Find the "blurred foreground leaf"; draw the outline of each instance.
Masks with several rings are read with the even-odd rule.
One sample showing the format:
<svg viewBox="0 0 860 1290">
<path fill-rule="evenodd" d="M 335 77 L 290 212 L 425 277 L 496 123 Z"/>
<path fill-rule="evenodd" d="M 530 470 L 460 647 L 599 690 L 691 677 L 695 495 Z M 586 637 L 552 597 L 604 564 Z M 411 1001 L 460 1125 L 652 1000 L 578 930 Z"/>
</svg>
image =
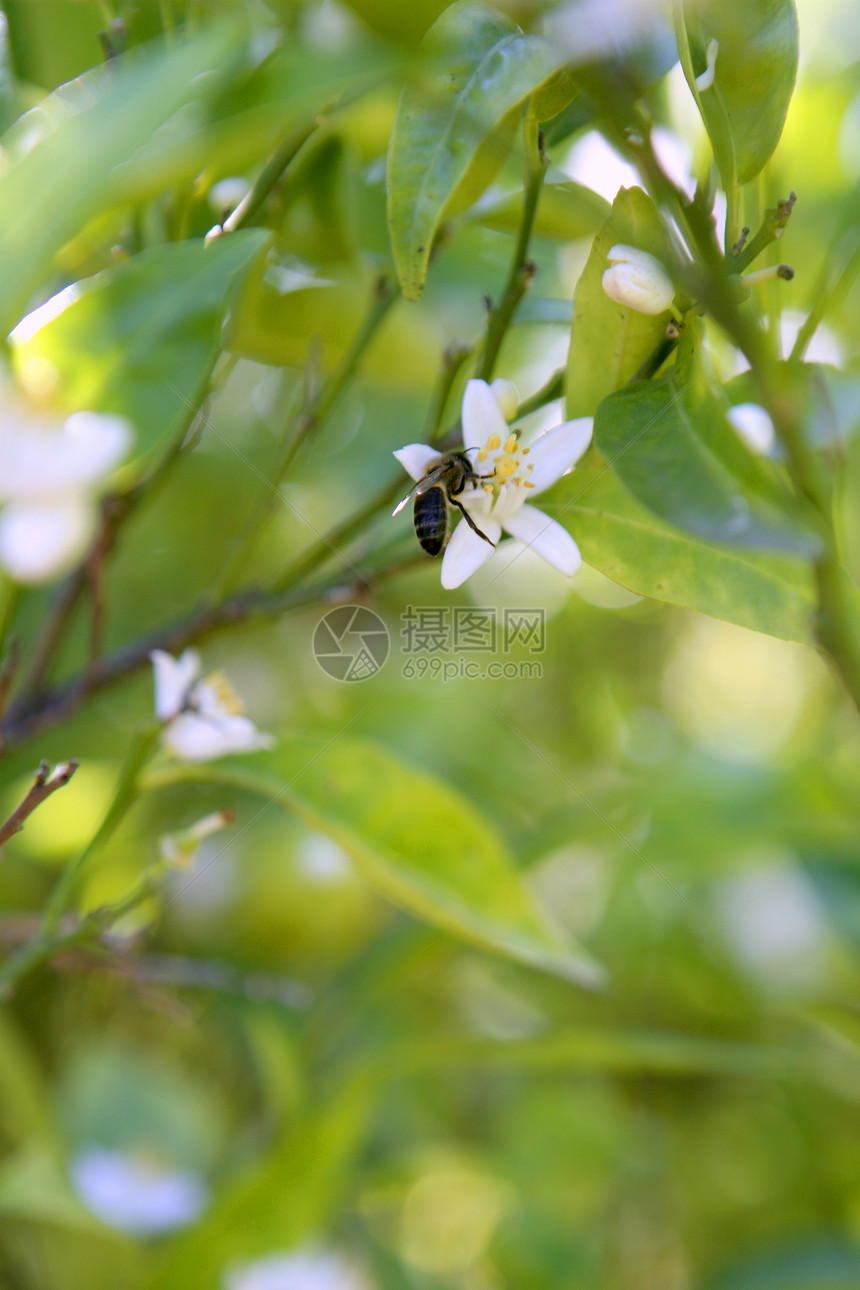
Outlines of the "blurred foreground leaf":
<svg viewBox="0 0 860 1290">
<path fill-rule="evenodd" d="M 350 855 L 364 878 L 385 898 L 419 918 L 455 936 L 589 987 L 601 983 L 603 970 L 581 949 L 551 929 L 522 883 L 511 858 L 491 824 L 450 786 L 393 758 L 384 749 L 343 737 L 323 746 L 305 741 L 285 742 L 275 753 L 254 758 L 260 772 L 224 766 L 181 767 L 148 777 L 149 786 L 186 781 L 224 783 L 261 795 L 293 812 L 313 828 L 328 834 Z"/>
<path fill-rule="evenodd" d="M 37 329 L 40 310 L 25 319 L 14 345 L 15 365 L 22 368 L 35 359 L 48 359 L 60 374 L 60 394 L 67 407 L 122 414 L 131 420 L 137 432 L 136 453 L 147 453 L 188 418 L 198 401 L 220 347 L 223 317 L 230 293 L 261 251 L 270 235 L 263 230 L 249 230 L 215 239 L 208 247 L 198 240 L 157 246 L 75 287 L 43 308 L 48 321 Z M 61 308 L 65 296 L 71 302 Z"/>
</svg>

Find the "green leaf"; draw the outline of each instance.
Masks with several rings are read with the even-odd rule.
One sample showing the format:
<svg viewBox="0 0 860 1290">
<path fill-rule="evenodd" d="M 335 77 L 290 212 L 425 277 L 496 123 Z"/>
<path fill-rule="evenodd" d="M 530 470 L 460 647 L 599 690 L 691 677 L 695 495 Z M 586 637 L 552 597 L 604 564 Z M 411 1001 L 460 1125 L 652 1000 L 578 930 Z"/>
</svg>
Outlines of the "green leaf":
<svg viewBox="0 0 860 1290">
<path fill-rule="evenodd" d="M 539 236 L 568 241 L 592 235 L 599 230 L 609 217 L 610 207 L 604 198 L 586 187 L 572 181 L 545 183 L 541 188 L 533 232 Z M 520 227 L 523 199 L 522 190 L 501 194 L 488 194 L 470 211 L 470 218 L 483 226 L 504 232 L 517 233 Z"/>
<path fill-rule="evenodd" d="M 678 46 L 684 73 L 705 122 L 725 189 L 750 182 L 767 162 L 779 142 L 796 79 L 798 52 L 798 25 L 794 0 L 749 0 L 739 5 L 727 5 L 718 0 L 682 0 L 676 11 Z M 708 45 L 715 39 L 718 43 L 713 85 L 700 91 L 695 80 L 706 71 Z"/>
<path fill-rule="evenodd" d="M 490 823 L 449 785 L 396 759 L 379 746 L 343 738 L 323 746 L 303 740 L 284 742 L 275 753 L 254 758 L 259 771 L 216 767 L 186 767 L 147 778 L 148 788 L 183 780 L 231 784 L 280 803 L 313 828 L 328 834 L 352 857 L 360 873 L 382 896 L 419 918 L 455 936 L 584 985 L 593 986 L 602 980 L 602 970 L 583 950 L 555 932 L 526 889 L 505 846 Z"/>
<path fill-rule="evenodd" d="M 222 28 L 193 42 L 165 49 L 137 50 L 62 87 L 27 114 L 2 138 L 6 167 L 0 192 L 0 334 L 5 335 L 19 318 L 32 294 L 45 279 L 55 254 L 99 212 L 121 182 L 122 164 L 149 140 L 177 110 L 213 93 L 236 44 L 233 29 Z"/>
<path fill-rule="evenodd" d="M 0 1125 L 5 1136 L 12 1141 L 22 1139 L 40 1143 L 52 1149 L 57 1147 L 58 1139 L 47 1089 L 34 1056 L 7 1009 L 0 1009 Z"/>
<path fill-rule="evenodd" d="M 813 574 L 808 563 L 788 557 L 770 556 L 711 545 L 664 523 L 635 501 L 609 470 L 605 469 L 593 482 L 584 486 L 575 474 L 564 478 L 551 494 L 564 504 L 554 513 L 567 524 L 579 544 L 586 562 L 637 594 L 684 607 L 784 639 L 812 642 L 815 595 Z"/>
<path fill-rule="evenodd" d="M 538 36 L 526 35 L 507 17 L 481 5 L 461 1 L 448 7 L 428 33 L 421 47 L 431 64 L 425 82 L 404 88 L 396 115 L 388 156 L 389 216 L 393 253 L 405 298 L 418 300 L 423 288 L 435 234 L 446 213 L 471 206 L 489 184 L 508 151 L 516 121 L 528 98 L 557 73 L 559 58 L 551 43 Z"/>
<path fill-rule="evenodd" d="M 175 1241 L 157 1275 L 147 1283 L 147 1290 L 185 1290 L 190 1281 L 202 1290 L 217 1290 L 226 1266 L 312 1240 L 330 1222 L 366 1131 L 371 1108 L 372 1083 L 364 1077 L 347 1080 L 341 1088 L 329 1089 L 320 1104 L 306 1109 L 262 1157 L 225 1185 L 203 1221 Z"/>
<path fill-rule="evenodd" d="M 574 321 L 567 370 L 567 417 L 592 415 L 603 398 L 626 383 L 663 338 L 671 313 L 649 316 L 624 307 L 611 300 L 602 289 L 602 277 L 608 267 L 607 252 L 618 243 L 631 245 L 662 258 L 666 251 L 665 236 L 659 214 L 650 198 L 638 188 L 620 190 L 613 204 L 611 215 L 595 238 L 588 260 L 577 285 L 574 297 Z"/>
<path fill-rule="evenodd" d="M 37 328 L 41 311 L 32 314 L 13 335 L 14 363 L 19 369 L 35 359 L 48 359 L 60 374 L 59 396 L 68 408 L 118 413 L 129 418 L 137 431 L 136 453 L 148 453 L 188 417 L 192 407 L 196 406 L 220 347 L 223 316 L 231 292 L 258 256 L 270 235 L 263 230 L 249 230 L 219 238 L 206 246 L 199 240 L 154 247 L 74 287 L 44 307 L 45 324 Z M 65 296 L 72 302 L 57 313 Z"/>
<path fill-rule="evenodd" d="M 683 373 L 675 372 L 660 380 L 637 382 L 605 398 L 598 407 L 594 430 L 595 445 L 635 497 L 658 516 L 702 538 L 733 546 L 803 555 L 813 554 L 817 548 L 813 536 L 798 528 L 768 500 L 745 487 L 753 477 L 754 464 L 742 479 L 746 452 L 731 430 L 710 393 L 697 390 L 695 380 L 684 381 Z M 737 474 L 729 469 L 738 462 Z"/>
</svg>

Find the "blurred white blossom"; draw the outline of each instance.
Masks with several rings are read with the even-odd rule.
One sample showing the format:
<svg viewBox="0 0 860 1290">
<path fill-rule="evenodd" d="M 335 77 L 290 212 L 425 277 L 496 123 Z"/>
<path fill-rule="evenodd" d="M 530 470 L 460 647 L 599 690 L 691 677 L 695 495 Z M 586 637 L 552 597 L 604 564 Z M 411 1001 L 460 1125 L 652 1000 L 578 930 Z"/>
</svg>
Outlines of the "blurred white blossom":
<svg viewBox="0 0 860 1290">
<path fill-rule="evenodd" d="M 368 1290 L 368 1284 L 349 1263 L 336 1253 L 323 1250 L 302 1250 L 289 1253 L 276 1253 L 228 1270 L 224 1282 L 224 1290 Z"/>
<path fill-rule="evenodd" d="M 190 868 L 202 842 L 207 838 L 231 825 L 235 820 L 235 812 L 230 809 L 224 809 L 205 816 L 185 830 L 163 836 L 160 841 L 160 850 L 163 860 L 173 868 L 186 869 Z"/>
<path fill-rule="evenodd" d="M 96 495 L 110 473 L 127 453 L 132 441 L 131 427 L 125 418 L 86 411 L 77 412 L 65 418 L 42 410 L 6 384 L 0 384 L 0 564 L 14 580 L 25 584 L 51 581 L 82 559 L 95 534 L 97 520 Z"/>
<path fill-rule="evenodd" d="M 231 753 L 252 751 L 273 746 L 275 738 L 258 730 L 252 721 L 244 715 L 242 703 L 223 673 L 213 672 L 202 678 L 200 657 L 196 650 L 188 649 L 177 660 L 162 650 L 152 651 L 150 655 L 154 670 L 155 714 L 165 725 L 163 736 L 165 744 L 181 761 L 205 761 Z"/>
<path fill-rule="evenodd" d="M 775 447 L 775 432 L 772 420 L 767 412 L 761 405 L 753 403 L 736 404 L 728 411 L 727 416 L 729 421 L 753 453 L 766 457 Z"/>
<path fill-rule="evenodd" d="M 207 1201 L 206 1189 L 200 1178 L 192 1172 L 168 1168 L 143 1153 L 113 1150 L 93 1146 L 83 1149 L 71 1162 L 70 1173 L 73 1184 L 84 1205 L 105 1224 L 117 1230 L 138 1235 L 153 1235 L 169 1231 L 193 1222 L 203 1210 Z"/>
</svg>

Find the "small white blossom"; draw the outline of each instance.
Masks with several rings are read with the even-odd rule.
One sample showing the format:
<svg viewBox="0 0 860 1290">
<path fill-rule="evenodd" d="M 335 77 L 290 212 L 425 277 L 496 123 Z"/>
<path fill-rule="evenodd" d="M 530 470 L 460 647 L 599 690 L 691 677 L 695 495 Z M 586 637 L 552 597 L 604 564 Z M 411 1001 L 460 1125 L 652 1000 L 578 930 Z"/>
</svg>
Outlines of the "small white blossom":
<svg viewBox="0 0 860 1290">
<path fill-rule="evenodd" d="M 71 1162 L 70 1173 L 73 1184 L 84 1205 L 106 1225 L 120 1231 L 138 1235 L 154 1235 L 188 1225 L 198 1217 L 206 1205 L 207 1195 L 203 1182 L 193 1173 L 168 1167 L 142 1153 L 110 1150 L 99 1147 L 90 1147 L 81 1151 Z"/>
<path fill-rule="evenodd" d="M 338 1254 L 324 1250 L 299 1250 L 294 1252 L 272 1254 L 250 1263 L 229 1269 L 224 1280 L 225 1290 L 367 1290 L 367 1281 Z"/>
<path fill-rule="evenodd" d="M 751 451 L 757 455 L 768 456 L 775 446 L 775 432 L 773 423 L 767 411 L 760 405 L 753 403 L 744 403 L 733 406 L 727 413 L 728 420 L 744 440 Z"/>
<path fill-rule="evenodd" d="M 483 534 L 495 545 L 503 530 L 522 542 L 563 573 L 572 577 L 581 566 L 581 555 L 574 540 L 564 527 L 525 501 L 550 487 L 578 461 L 591 441 L 593 422 L 590 417 L 562 423 L 536 438 L 528 447 L 521 444 L 518 433 L 510 431 L 493 389 L 483 380 L 472 379 L 467 384 L 462 407 L 463 444 L 477 473 L 484 479 L 483 485 L 469 485 L 458 498 Z M 492 546 L 475 533 L 464 520 L 458 524 L 444 553 L 441 572 L 442 586 L 449 590 L 458 587 L 492 556 Z M 413 478 L 420 481 L 440 455 L 436 447 L 413 443 L 393 453 Z"/>
<path fill-rule="evenodd" d="M 716 63 L 719 50 L 719 43 L 717 39 L 711 39 L 708 44 L 706 51 L 706 70 L 694 79 L 697 90 L 701 93 L 714 86 Z"/>
<path fill-rule="evenodd" d="M 201 761 L 213 759 L 230 753 L 247 752 L 274 746 L 274 737 L 258 730 L 252 721 L 244 715 L 241 702 L 224 675 L 218 671 L 200 678 L 200 657 L 196 650 L 187 649 L 178 660 L 163 651 L 156 650 L 149 653 L 154 669 L 155 704 L 156 717 L 165 723 L 163 737 L 165 744 L 181 761 Z"/>
<path fill-rule="evenodd" d="M 651 254 L 638 248 L 618 243 L 611 248 L 607 255 L 610 267 L 603 273 L 602 284 L 604 292 L 614 301 L 626 307 L 648 315 L 658 315 L 668 308 L 674 298 L 674 286 L 661 262 Z"/>
<path fill-rule="evenodd" d="M 96 493 L 131 445 L 131 429 L 125 418 L 82 411 L 62 419 L 40 410 L 7 385 L 0 384 L 0 564 L 13 579 L 24 584 L 50 581 L 79 561 L 92 541 L 96 526 Z"/>
</svg>

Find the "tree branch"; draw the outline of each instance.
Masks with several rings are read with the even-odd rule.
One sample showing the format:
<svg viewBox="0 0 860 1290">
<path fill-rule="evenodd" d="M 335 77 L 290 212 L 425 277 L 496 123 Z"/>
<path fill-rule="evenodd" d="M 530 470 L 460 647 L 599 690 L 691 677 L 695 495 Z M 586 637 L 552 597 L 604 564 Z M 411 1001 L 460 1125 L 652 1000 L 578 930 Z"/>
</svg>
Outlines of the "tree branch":
<svg viewBox="0 0 860 1290">
<path fill-rule="evenodd" d="M 17 833 L 21 831 L 27 818 L 37 807 L 57 790 L 67 784 L 78 768 L 78 762 L 73 760 L 65 763 L 58 763 L 52 773 L 48 762 L 42 760 L 36 772 L 33 783 L 24 798 L 18 806 L 0 827 L 0 847 Z"/>
</svg>

